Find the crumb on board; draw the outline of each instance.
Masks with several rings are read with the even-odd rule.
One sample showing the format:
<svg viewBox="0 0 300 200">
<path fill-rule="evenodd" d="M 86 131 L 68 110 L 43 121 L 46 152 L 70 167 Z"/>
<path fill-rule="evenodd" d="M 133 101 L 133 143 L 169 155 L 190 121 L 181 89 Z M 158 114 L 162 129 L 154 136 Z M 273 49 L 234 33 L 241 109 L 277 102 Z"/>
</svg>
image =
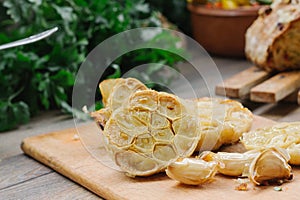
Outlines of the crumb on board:
<svg viewBox="0 0 300 200">
<path fill-rule="evenodd" d="M 248 184 L 246 183 L 242 183 L 240 184 L 234 188 L 236 189 L 234 190 L 243 191 L 248 191 Z"/>
<path fill-rule="evenodd" d="M 249 179 L 241 178 L 239 178 L 234 181 L 238 184 L 235 188 L 235 190 L 242 191 L 248 191 L 248 187 Z"/>
</svg>

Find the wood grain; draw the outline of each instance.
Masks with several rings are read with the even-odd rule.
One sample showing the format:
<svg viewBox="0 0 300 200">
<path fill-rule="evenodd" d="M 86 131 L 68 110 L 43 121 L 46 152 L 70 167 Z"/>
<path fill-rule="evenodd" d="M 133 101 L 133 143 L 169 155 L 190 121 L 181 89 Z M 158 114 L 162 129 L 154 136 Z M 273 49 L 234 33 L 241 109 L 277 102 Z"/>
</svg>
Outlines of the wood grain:
<svg viewBox="0 0 300 200">
<path fill-rule="evenodd" d="M 218 95 L 226 96 L 236 98 L 246 98 L 248 97 L 250 93 L 250 89 L 256 85 L 262 82 L 271 76 L 272 75 L 254 66 L 251 67 L 225 80 L 223 84 L 221 84 L 217 85 L 215 90 Z"/>
<path fill-rule="evenodd" d="M 21 154 L 16 156 L 5 159 L 2 160 L 0 164 L 0 199 L 5 196 L 5 199 L 26 199 L 30 200 L 51 199 L 99 199 L 99 197 L 73 182 L 58 174 L 49 168 L 24 155 Z"/>
<path fill-rule="evenodd" d="M 27 157 L 28 156 L 17 155 L 19 156 L 16 156 L 4 159 L 1 161 L 0 180 L 0 190 L 4 188 L 6 188 L 35 178 L 44 175 L 54 172 L 49 168 L 44 166 L 44 165 L 36 163 L 36 161 Z"/>
<path fill-rule="evenodd" d="M 283 184 L 283 192 L 275 192 L 272 186 L 266 187 L 252 187 L 246 192 L 236 191 L 234 179 L 222 176 L 217 176 L 215 181 L 209 184 L 198 186 L 184 186 L 168 178 L 164 173 L 144 178 L 139 177 L 135 178 L 126 177 L 123 173 L 105 166 L 91 155 L 86 150 L 79 141 L 74 139 L 74 134 L 77 133 L 75 129 L 70 129 L 61 131 L 33 137 L 25 139 L 22 146 L 24 152 L 85 187 L 102 197 L 106 199 L 188 199 L 201 199 L 205 196 L 205 199 L 254 199 L 261 198 L 266 200 L 271 199 L 292 199 L 298 197 L 298 189 L 300 182 L 300 169 L 294 170 L 295 179 L 291 182 Z M 273 121 L 256 116 L 255 121 L 252 128 L 267 126 L 273 124 Z M 79 132 L 90 135 L 92 131 L 98 135 L 99 129 L 91 124 L 78 128 Z M 97 141 L 99 138 L 89 138 L 93 141 Z"/>
<path fill-rule="evenodd" d="M 300 72 L 298 71 L 294 71 L 292 72 L 286 72 L 280 73 L 276 75 L 264 82 L 258 85 L 251 89 L 250 94 L 250 98 L 252 101 L 269 103 L 273 103 L 277 102 L 281 100 L 290 94 L 298 88 L 300 87 Z"/>
<path fill-rule="evenodd" d="M 38 177 L 32 180 L 27 180 L 29 181 L 19 184 L 0 190 L 0 196 L 4 197 L 7 199 L 15 199 L 30 200 L 53 199 L 53 200 L 58 199 L 99 199 L 99 197 L 83 188 L 71 182 L 62 176 L 56 173 L 53 173 Z M 30 189 L 30 193 L 26 192 Z"/>
</svg>

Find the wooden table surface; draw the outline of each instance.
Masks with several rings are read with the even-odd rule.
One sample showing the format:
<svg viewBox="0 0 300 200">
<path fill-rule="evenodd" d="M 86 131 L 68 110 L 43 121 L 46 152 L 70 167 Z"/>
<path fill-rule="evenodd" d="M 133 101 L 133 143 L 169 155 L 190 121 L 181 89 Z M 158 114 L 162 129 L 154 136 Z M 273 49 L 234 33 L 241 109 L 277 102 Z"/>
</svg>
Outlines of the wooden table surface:
<svg viewBox="0 0 300 200">
<path fill-rule="evenodd" d="M 68 128 L 74 127 L 74 121 L 69 117 L 61 114 L 57 111 L 50 111 L 52 112 L 42 113 L 31 120 L 29 124 L 21 126 L 16 130 L 0 133 L 0 199 L 98 199 L 100 198 L 79 185 L 64 177 L 54 171 L 23 154 L 20 148 L 20 144 L 23 138 L 44 133 L 51 132 Z M 300 121 L 300 107 L 296 104 L 288 103 L 270 104 L 254 103 L 245 100 L 241 102 L 255 114 L 277 121 Z M 224 79 L 251 66 L 252 64 L 242 59 L 237 59 L 213 58 L 218 67 Z M 208 86 L 213 89 L 215 86 Z M 215 78 L 213 76 L 209 78 Z M 183 96 L 185 91 L 183 90 Z"/>
</svg>

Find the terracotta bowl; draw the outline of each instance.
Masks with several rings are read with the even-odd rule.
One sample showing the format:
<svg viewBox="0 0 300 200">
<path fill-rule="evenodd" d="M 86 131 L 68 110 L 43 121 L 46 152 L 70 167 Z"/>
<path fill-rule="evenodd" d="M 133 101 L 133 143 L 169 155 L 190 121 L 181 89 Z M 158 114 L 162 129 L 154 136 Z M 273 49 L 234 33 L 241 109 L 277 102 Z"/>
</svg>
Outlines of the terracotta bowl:
<svg viewBox="0 0 300 200">
<path fill-rule="evenodd" d="M 209 8 L 205 8 L 203 5 L 198 5 L 188 4 L 188 8 L 191 13 L 191 19 L 194 39 L 200 43 L 209 53 L 217 55 L 225 56 L 240 57 L 244 57 L 245 38 L 245 34 L 247 29 L 258 16 L 258 11 L 260 8 L 259 6 L 255 7 L 240 8 L 236 9 L 229 10 Z"/>
</svg>

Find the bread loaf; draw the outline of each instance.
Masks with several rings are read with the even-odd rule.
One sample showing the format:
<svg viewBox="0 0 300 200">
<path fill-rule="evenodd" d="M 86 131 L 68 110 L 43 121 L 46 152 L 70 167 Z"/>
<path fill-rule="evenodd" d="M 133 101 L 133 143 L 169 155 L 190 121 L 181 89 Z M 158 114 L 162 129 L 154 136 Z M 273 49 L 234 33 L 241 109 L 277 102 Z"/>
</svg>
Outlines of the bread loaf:
<svg viewBox="0 0 300 200">
<path fill-rule="evenodd" d="M 284 71 L 296 69 L 300 69 L 300 5 L 299 1 L 293 1 L 287 2 L 282 0 L 280 1 L 274 1 L 271 6 L 263 7 L 259 12 L 259 16 L 247 30 L 246 35 L 245 53 L 247 58 L 259 67 L 269 71 Z"/>
</svg>

